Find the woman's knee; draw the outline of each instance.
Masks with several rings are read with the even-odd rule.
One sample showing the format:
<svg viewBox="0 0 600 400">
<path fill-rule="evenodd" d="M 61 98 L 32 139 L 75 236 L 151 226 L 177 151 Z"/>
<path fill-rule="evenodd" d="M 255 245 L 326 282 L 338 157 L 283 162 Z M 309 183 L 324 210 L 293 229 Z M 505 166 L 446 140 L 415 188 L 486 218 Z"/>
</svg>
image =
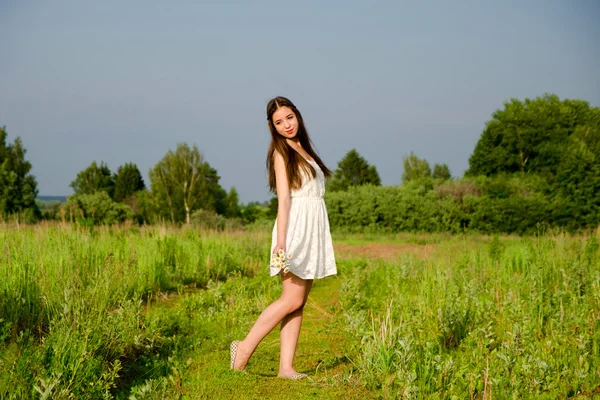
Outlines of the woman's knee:
<svg viewBox="0 0 600 400">
<path fill-rule="evenodd" d="M 289 309 L 289 313 L 291 313 L 296 311 L 301 310 L 304 308 L 305 302 L 303 298 L 292 298 L 288 300 Z"/>
<path fill-rule="evenodd" d="M 296 311 L 301 311 L 303 310 L 306 303 L 306 301 L 302 300 L 304 301 L 300 302 L 299 306 L 297 307 Z"/>
</svg>

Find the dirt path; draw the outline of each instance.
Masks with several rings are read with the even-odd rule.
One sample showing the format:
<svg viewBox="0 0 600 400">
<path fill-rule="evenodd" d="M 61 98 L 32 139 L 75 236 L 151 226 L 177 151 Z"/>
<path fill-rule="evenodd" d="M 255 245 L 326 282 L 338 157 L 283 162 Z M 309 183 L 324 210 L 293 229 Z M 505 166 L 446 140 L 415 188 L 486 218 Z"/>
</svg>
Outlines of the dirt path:
<svg viewBox="0 0 600 400">
<path fill-rule="evenodd" d="M 406 254 L 414 255 L 420 258 L 426 258 L 430 256 L 436 247 L 436 244 L 426 244 L 422 245 L 412 244 L 368 243 L 370 244 L 355 245 L 343 244 L 339 243 L 334 245 L 335 254 L 344 257 L 354 257 L 372 259 L 381 258 L 387 261 L 394 261 Z"/>
<path fill-rule="evenodd" d="M 299 381 L 289 381 L 276 377 L 279 359 L 279 345 L 278 328 L 269 334 L 259 346 L 247 368 L 248 374 L 230 371 L 229 364 L 228 343 L 220 345 L 219 350 L 201 354 L 193 361 L 197 364 L 190 378 L 183 388 L 188 398 L 199 399 L 295 399 L 312 398 L 325 399 L 372 398 L 372 394 L 362 387 L 353 374 L 348 352 L 350 339 L 344 329 L 345 322 L 338 305 L 338 296 L 342 280 L 337 277 L 331 277 L 316 281 L 306 306 L 295 362 L 296 369 L 309 375 L 310 379 Z"/>
<path fill-rule="evenodd" d="M 229 370 L 229 338 L 244 334 L 238 326 L 235 332 L 219 332 L 214 334 L 214 338 L 206 340 L 190 358 L 192 367 L 186 372 L 181 388 L 185 399 L 302 399 L 307 398 L 330 399 L 371 399 L 374 395 L 363 387 L 353 370 L 352 359 L 357 358 L 355 352 L 359 345 L 353 337 L 345 331 L 346 322 L 338 300 L 343 278 L 343 269 L 339 275 L 316 281 L 305 308 L 304 319 L 294 366 L 300 372 L 307 373 L 310 378 L 302 381 L 290 381 L 277 378 L 279 358 L 279 329 L 275 328 L 260 344 L 247 367 L 248 375 Z M 392 262 L 405 254 L 426 258 L 434 251 L 435 245 L 370 243 L 352 245 L 339 243 L 335 245 L 336 256 L 341 259 L 359 257 L 369 259 L 381 258 Z"/>
</svg>

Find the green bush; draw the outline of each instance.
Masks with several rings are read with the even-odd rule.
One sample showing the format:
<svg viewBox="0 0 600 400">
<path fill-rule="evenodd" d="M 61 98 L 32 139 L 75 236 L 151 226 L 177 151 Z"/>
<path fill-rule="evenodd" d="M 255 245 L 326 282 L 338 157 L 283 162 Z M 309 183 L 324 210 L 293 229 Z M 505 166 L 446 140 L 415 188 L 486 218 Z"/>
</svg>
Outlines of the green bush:
<svg viewBox="0 0 600 400">
<path fill-rule="evenodd" d="M 351 232 L 448 232 L 455 233 L 467 230 L 485 233 L 516 233 L 523 234 L 535 232 L 541 223 L 564 227 L 569 220 L 567 216 L 555 215 L 553 204 L 547 194 L 549 185 L 539 177 L 498 176 L 493 178 L 481 177 L 451 181 L 444 181 L 429 179 L 418 179 L 401 186 L 371 186 L 351 187 L 348 191 L 328 192 L 325 197 L 331 225 L 334 229 Z"/>
<path fill-rule="evenodd" d="M 114 202 L 105 191 L 100 191 L 93 194 L 76 195 L 69 197 L 64 206 L 66 210 L 69 210 L 68 215 L 80 217 L 93 221 L 94 224 L 110 224 L 121 223 L 133 217 L 133 213 L 130 207 L 121 203 Z"/>
<path fill-rule="evenodd" d="M 484 233 L 516 233 L 521 234 L 534 233 L 540 224 L 544 224 L 548 221 L 550 214 L 550 204 L 548 200 L 541 196 L 524 197 L 518 196 L 513 196 L 506 198 L 466 197 L 465 202 L 472 211 L 469 216 L 469 229 Z"/>
<path fill-rule="evenodd" d="M 264 206 L 259 203 L 255 202 L 251 202 L 241 207 L 240 211 L 241 213 L 241 217 L 244 223 L 251 224 L 257 221 L 265 219 L 270 219 L 270 213 L 272 213 L 272 209 L 271 206 Z"/>
<path fill-rule="evenodd" d="M 242 220 L 238 218 L 228 218 L 213 211 L 201 209 L 194 212 L 191 217 L 191 223 L 193 226 L 205 229 L 219 230 L 232 229 L 240 229 L 243 227 Z"/>
<path fill-rule="evenodd" d="M 440 197 L 425 184 L 413 183 L 399 187 L 385 186 L 381 187 L 369 186 L 354 187 L 345 192 L 327 193 L 326 202 L 330 220 L 332 227 L 352 232 L 398 232 L 402 231 L 421 232 L 456 232 L 461 230 L 464 223 L 464 214 L 459 203 L 447 197 Z"/>
</svg>

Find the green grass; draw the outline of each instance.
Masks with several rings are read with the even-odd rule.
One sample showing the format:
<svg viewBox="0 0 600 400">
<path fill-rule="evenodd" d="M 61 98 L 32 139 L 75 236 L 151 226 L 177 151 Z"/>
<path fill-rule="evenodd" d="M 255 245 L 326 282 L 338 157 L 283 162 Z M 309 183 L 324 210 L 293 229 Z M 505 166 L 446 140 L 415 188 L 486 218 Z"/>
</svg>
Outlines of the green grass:
<svg viewBox="0 0 600 400">
<path fill-rule="evenodd" d="M 172 230 L 162 227 L 144 229 L 130 228 L 113 228 L 92 229 L 66 225 L 41 225 L 21 228 L 11 226 L 0 229 L 0 351 L 0 398 L 27 398 L 39 395 L 43 398 L 82 398 L 123 397 L 126 391 L 149 378 L 158 378 L 169 375 L 177 353 L 187 347 L 191 337 L 179 335 L 191 322 L 166 315 L 160 320 L 149 319 L 143 312 L 166 293 L 183 293 L 188 288 L 201 288 L 233 276 L 254 276 L 269 250 L 263 234 L 246 235 Z"/>
<path fill-rule="evenodd" d="M 395 262 L 357 263 L 345 281 L 340 298 L 352 331 L 361 339 L 361 356 L 357 362 L 358 372 L 368 387 L 392 398 L 491 398 L 548 398 L 589 397 L 600 394 L 600 270 L 597 238 L 580 239 L 558 236 L 523 239 L 505 242 L 495 237 L 487 246 L 462 247 L 449 246 L 435 258 L 422 260 L 406 257 Z"/>
<path fill-rule="evenodd" d="M 311 378 L 297 383 L 276 378 L 279 350 L 277 329 L 262 342 L 247 368 L 249 375 L 229 371 L 228 344 L 243 337 L 265 307 L 281 293 L 280 281 L 267 275 L 269 228 L 247 232 L 200 232 L 162 227 L 141 228 L 90 228 L 56 224 L 33 226 L 0 226 L 0 398 L 93 399 L 333 398 L 589 398 L 600 393 L 600 257 L 597 237 L 574 237 L 557 234 L 529 238 L 446 235 L 334 235 L 334 242 L 353 245 L 370 243 L 432 245 L 437 249 L 424 259 L 407 255 L 391 261 L 360 258 L 338 260 L 339 276 L 317 281 L 309 298 L 296 358 L 296 368 Z"/>
<path fill-rule="evenodd" d="M 191 398 L 238 398 L 242 394 L 244 399 L 263 399 L 316 398 L 323 399 L 354 398 L 368 398 L 372 396 L 353 373 L 354 368 L 349 360 L 354 357 L 352 343 L 359 344 L 344 328 L 344 320 L 340 312 L 337 297 L 341 281 L 334 277 L 316 282 L 306 307 L 295 363 L 296 369 L 309 375 L 310 379 L 303 381 L 290 381 L 277 378 L 279 359 L 279 339 L 277 328 L 261 343 L 247 367 L 248 375 L 229 370 L 229 343 L 235 339 L 243 338 L 264 307 L 280 293 L 278 278 L 261 277 L 253 279 L 262 281 L 266 279 L 274 281 L 266 284 L 269 289 L 259 291 L 269 295 L 258 297 L 258 301 L 252 300 L 249 307 L 239 307 L 239 302 L 248 302 L 248 297 L 233 295 L 227 299 L 236 305 L 228 315 L 234 314 L 235 318 L 214 325 L 213 336 L 190 354 L 190 367 L 182 384 L 182 393 Z M 226 292 L 229 284 L 239 286 L 241 282 L 230 281 L 223 285 Z M 265 285 L 265 283 L 244 282 L 244 285 Z"/>
</svg>

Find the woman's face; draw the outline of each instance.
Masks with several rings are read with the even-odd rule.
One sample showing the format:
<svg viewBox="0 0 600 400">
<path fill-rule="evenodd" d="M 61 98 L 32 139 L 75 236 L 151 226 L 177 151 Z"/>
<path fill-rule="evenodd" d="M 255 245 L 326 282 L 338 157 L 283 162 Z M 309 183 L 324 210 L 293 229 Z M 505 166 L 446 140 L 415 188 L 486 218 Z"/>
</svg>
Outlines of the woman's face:
<svg viewBox="0 0 600 400">
<path fill-rule="evenodd" d="M 287 106 L 279 107 L 272 115 L 272 120 L 277 132 L 282 136 L 288 139 L 292 139 L 296 136 L 298 129 L 298 120 L 294 112 Z"/>
</svg>

